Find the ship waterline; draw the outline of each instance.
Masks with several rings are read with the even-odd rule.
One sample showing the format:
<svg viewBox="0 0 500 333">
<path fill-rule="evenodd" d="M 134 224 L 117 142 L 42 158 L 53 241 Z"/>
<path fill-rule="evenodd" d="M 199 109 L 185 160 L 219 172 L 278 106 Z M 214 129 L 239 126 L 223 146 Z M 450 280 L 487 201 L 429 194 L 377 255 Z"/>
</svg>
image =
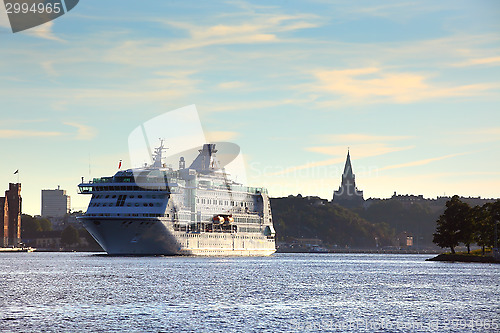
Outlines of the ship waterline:
<svg viewBox="0 0 500 333">
<path fill-rule="evenodd" d="M 103 177 L 79 185 L 80 193 L 93 195 L 87 211 L 80 219 L 84 226 L 109 255 L 191 255 L 214 256 L 266 256 L 275 252 L 275 232 L 273 227 L 270 201 L 264 188 L 247 187 L 228 179 L 228 176 L 215 158 L 215 144 L 205 144 L 199 151 L 199 155 L 187 169 L 182 157 L 177 171 L 161 163 L 163 145 L 156 149 L 152 165 L 148 167 L 117 172 L 113 177 Z"/>
<path fill-rule="evenodd" d="M 115 255 L 205 255 L 266 256 L 275 252 L 275 245 L 274 240 L 252 235 L 242 235 L 234 233 L 188 233 L 174 230 L 169 227 L 169 222 L 161 219 L 147 219 L 127 220 L 116 218 L 107 218 L 105 219 L 88 219 L 83 222 L 84 226 L 98 242 L 108 254 Z"/>
</svg>

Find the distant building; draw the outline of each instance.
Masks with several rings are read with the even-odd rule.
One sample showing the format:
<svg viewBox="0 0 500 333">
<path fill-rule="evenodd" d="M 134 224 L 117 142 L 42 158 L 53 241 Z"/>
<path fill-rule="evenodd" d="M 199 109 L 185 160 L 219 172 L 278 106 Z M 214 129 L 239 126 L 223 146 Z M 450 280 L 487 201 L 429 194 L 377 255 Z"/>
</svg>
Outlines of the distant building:
<svg viewBox="0 0 500 333">
<path fill-rule="evenodd" d="M 52 190 L 42 190 L 41 194 L 42 198 L 41 217 L 61 217 L 69 213 L 70 209 L 70 196 L 67 195 L 65 190 L 61 190 L 58 185 L 58 189 Z"/>
<path fill-rule="evenodd" d="M 394 240 L 395 246 L 397 246 L 400 248 L 408 248 L 413 246 L 413 234 L 410 233 L 406 231 L 402 231 L 404 232 L 399 233 Z"/>
<path fill-rule="evenodd" d="M 1 221 L 0 228 L 1 226 L 0 234 L 1 232 L 0 239 L 0 247 L 4 247 L 8 246 L 8 215 L 8 202 L 5 197 L 0 197 L 0 223 Z"/>
<path fill-rule="evenodd" d="M 355 206 L 362 205 L 364 200 L 363 197 L 363 191 L 358 190 L 355 183 L 355 176 L 353 172 L 351 163 L 349 149 L 342 177 L 341 184 L 338 190 L 334 192 L 333 198 L 333 202 L 345 206 Z"/>
<path fill-rule="evenodd" d="M 21 229 L 22 200 L 21 195 L 21 183 L 9 183 L 9 190 L 5 191 L 5 197 L 0 197 L 0 247 L 12 246 L 17 247 L 21 241 L 21 237 L 20 233 Z"/>
</svg>

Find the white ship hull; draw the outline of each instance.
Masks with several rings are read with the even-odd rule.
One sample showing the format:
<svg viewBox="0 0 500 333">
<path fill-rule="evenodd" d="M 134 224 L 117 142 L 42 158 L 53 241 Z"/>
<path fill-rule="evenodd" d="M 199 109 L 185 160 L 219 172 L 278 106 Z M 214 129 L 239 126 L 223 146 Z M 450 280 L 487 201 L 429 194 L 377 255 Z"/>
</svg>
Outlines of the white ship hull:
<svg viewBox="0 0 500 333">
<path fill-rule="evenodd" d="M 263 235 L 257 235 L 250 233 L 190 233 L 174 231 L 169 222 L 154 218 L 146 219 L 95 218 L 93 219 L 83 219 L 83 224 L 105 251 L 111 255 L 189 255 L 212 256 L 268 256 L 276 252 L 274 239 L 269 239 Z"/>
</svg>

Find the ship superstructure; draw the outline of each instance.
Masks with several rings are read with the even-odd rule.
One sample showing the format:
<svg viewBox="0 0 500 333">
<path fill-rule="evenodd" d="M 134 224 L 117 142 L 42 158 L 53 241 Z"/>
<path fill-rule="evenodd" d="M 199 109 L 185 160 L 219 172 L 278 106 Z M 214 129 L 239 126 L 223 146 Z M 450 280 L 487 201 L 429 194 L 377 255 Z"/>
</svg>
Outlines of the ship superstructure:
<svg viewBox="0 0 500 333">
<path fill-rule="evenodd" d="M 80 219 L 85 227 L 108 254 L 121 255 L 269 255 L 275 252 L 275 234 L 269 197 L 265 188 L 248 187 L 231 180 L 215 156 L 215 144 L 204 144 L 190 166 L 186 167 L 184 157 L 180 157 L 177 171 L 162 162 L 162 153 L 164 149 L 163 143 L 154 150 L 152 165 L 117 172 L 114 176 L 98 178 L 79 184 L 79 193 L 92 195 L 87 211 Z"/>
</svg>

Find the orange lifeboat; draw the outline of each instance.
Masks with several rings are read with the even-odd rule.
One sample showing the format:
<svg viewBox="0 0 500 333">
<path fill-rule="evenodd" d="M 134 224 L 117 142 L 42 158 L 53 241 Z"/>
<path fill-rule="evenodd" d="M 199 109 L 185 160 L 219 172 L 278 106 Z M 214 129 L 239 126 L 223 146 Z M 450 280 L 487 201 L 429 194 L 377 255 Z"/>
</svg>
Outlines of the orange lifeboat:
<svg viewBox="0 0 500 333">
<path fill-rule="evenodd" d="M 212 219 L 213 223 L 220 224 L 224 223 L 224 217 L 217 215 L 216 217 L 215 215 Z"/>
</svg>

